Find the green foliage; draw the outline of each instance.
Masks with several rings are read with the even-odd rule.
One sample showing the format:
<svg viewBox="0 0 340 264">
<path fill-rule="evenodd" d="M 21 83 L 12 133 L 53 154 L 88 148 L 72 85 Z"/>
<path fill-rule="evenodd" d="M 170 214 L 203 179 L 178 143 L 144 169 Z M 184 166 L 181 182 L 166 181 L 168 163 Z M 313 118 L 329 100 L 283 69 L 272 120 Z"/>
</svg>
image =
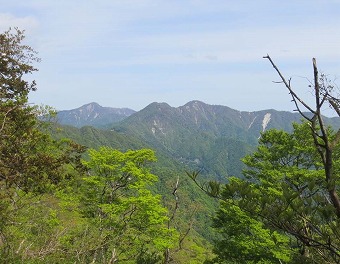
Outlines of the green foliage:
<svg viewBox="0 0 340 264">
<path fill-rule="evenodd" d="M 273 263 L 281 261 L 285 263 L 291 261 L 291 252 L 289 246 L 289 238 L 275 231 L 272 231 L 264 227 L 264 224 L 250 216 L 243 211 L 236 205 L 231 205 L 222 201 L 220 209 L 215 217 L 213 227 L 219 230 L 220 236 L 218 240 L 216 241 L 214 251 L 218 257 L 214 260 L 218 263 Z"/>
<path fill-rule="evenodd" d="M 97 241 L 97 248 L 95 251 L 97 255 L 97 259 L 104 259 L 114 254 L 116 258 L 122 262 L 131 263 L 137 259 L 141 260 L 150 259 L 151 255 L 155 261 L 150 263 L 158 263 L 166 249 L 173 247 L 175 242 L 179 238 L 174 230 L 168 228 L 165 224 L 168 219 L 167 214 L 167 210 L 160 204 L 160 196 L 152 194 L 148 187 L 156 181 L 157 177 L 149 172 L 146 166 L 149 162 L 155 161 L 154 153 L 150 150 L 146 149 L 135 151 L 130 150 L 124 153 L 107 147 L 102 147 L 97 151 L 93 149 L 89 150 L 90 160 L 83 163 L 90 168 L 90 175 L 84 178 L 85 183 L 83 187 L 83 196 L 81 204 L 83 213 L 96 227 L 100 232 L 101 239 Z"/>
<path fill-rule="evenodd" d="M 243 160 L 248 167 L 244 172 L 245 179 L 230 178 L 221 195 L 222 202 L 214 223 L 216 228 L 222 232 L 223 239 L 216 244 L 216 252 L 221 260 L 231 255 L 234 259 L 233 252 L 243 252 L 240 257 L 255 261 L 255 252 L 260 253 L 263 258 L 272 262 L 271 257 L 263 253 L 263 248 L 269 251 L 272 257 L 285 262 L 298 258 L 304 262 L 319 263 L 326 259 L 330 263 L 337 263 L 338 259 L 339 238 L 339 221 L 334 213 L 334 209 L 327 194 L 327 186 L 324 180 L 324 173 L 318 153 L 314 146 L 309 126 L 305 123 L 300 125 L 294 124 L 294 129 L 292 133 L 276 130 L 270 130 L 262 134 L 257 151 L 251 155 L 246 156 Z M 245 220 L 250 229 L 242 228 Z M 226 253 L 222 253 L 222 246 L 225 246 Z M 332 130 L 327 131 L 332 138 Z M 250 234 L 254 235 L 254 239 L 251 239 Z M 249 251 L 252 247 L 256 252 Z M 234 227 L 232 223 L 237 223 Z M 296 255 L 300 252 L 301 256 Z"/>
<path fill-rule="evenodd" d="M 211 224 L 211 216 L 217 205 L 217 202 L 208 198 L 201 192 L 193 191 L 194 187 L 194 183 L 187 178 L 185 174 L 186 165 L 178 161 L 166 152 L 162 151 L 161 149 L 157 149 L 157 162 L 150 163 L 150 171 L 154 174 L 158 176 L 159 180 L 149 187 L 152 193 L 162 194 L 162 202 L 169 210 L 169 216 L 172 215 L 175 204 L 175 200 L 173 194 L 173 190 L 177 177 L 179 177 L 179 186 L 178 190 L 179 202 L 179 207 L 175 215 L 175 219 L 171 221 L 171 227 L 174 228 L 184 236 L 188 229 L 191 225 L 190 231 L 186 237 L 184 243 L 188 240 L 198 242 L 196 246 L 206 251 L 205 254 L 209 254 L 211 246 L 206 246 L 213 240 L 213 234 L 210 228 L 206 228 Z M 80 129 L 66 126 L 59 126 L 52 131 L 53 138 L 60 138 L 67 137 L 79 143 L 93 148 L 98 149 L 103 145 L 125 152 L 130 149 L 134 149 L 151 148 L 134 136 L 124 133 L 115 131 L 101 130 L 90 127 L 84 127 Z M 186 245 L 191 246 L 191 244 L 183 243 L 184 247 L 180 249 L 181 253 L 175 248 L 171 250 L 172 257 L 178 262 L 186 261 L 189 258 L 194 259 L 196 255 L 195 251 L 186 249 Z M 206 259 L 199 258 L 198 262 L 201 263 Z M 84 159 L 88 159 L 88 155 L 85 155 Z M 208 240 L 203 243 L 204 239 Z"/>
<path fill-rule="evenodd" d="M 55 210 L 51 208 L 44 208 L 42 198 L 47 193 L 51 193 L 56 189 L 62 187 L 62 183 L 73 178 L 77 170 L 83 167 L 80 161 L 80 157 L 85 148 L 69 140 L 53 140 L 50 135 L 45 132 L 49 124 L 40 122 L 38 116 L 48 110 L 28 105 L 27 100 L 28 93 L 36 89 L 35 81 L 29 82 L 23 78 L 36 70 L 32 64 L 39 61 L 34 50 L 30 47 L 22 44 L 24 37 L 24 32 L 16 29 L 14 31 L 10 30 L 0 34 L 0 262 L 11 263 L 20 260 L 33 258 L 42 259 L 51 252 L 48 247 L 55 243 L 51 239 L 59 224 Z"/>
<path fill-rule="evenodd" d="M 24 38 L 24 33 L 17 29 L 13 32 L 10 30 L 0 35 L 0 151 L 0 196 L 4 199 L 1 195 L 7 195 L 12 196 L 16 189 L 26 191 L 43 192 L 48 185 L 55 184 L 62 180 L 62 175 L 61 171 L 65 165 L 79 159 L 81 156 L 73 153 L 81 153 L 84 149 L 70 141 L 55 141 L 47 134 L 41 131 L 44 125 L 38 120 L 38 114 L 42 114 L 37 107 L 27 105 L 27 99 L 28 93 L 36 89 L 35 82 L 29 82 L 24 80 L 24 76 L 37 70 L 32 65 L 32 63 L 40 60 L 35 56 L 36 52 L 31 47 L 21 44 Z"/>
</svg>

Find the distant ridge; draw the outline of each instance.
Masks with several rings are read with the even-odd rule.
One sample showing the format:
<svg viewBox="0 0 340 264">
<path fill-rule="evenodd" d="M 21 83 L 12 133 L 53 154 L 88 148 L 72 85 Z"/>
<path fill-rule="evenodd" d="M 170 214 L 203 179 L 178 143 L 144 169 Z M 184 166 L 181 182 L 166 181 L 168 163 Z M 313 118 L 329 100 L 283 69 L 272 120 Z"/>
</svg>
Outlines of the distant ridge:
<svg viewBox="0 0 340 264">
<path fill-rule="evenodd" d="M 136 111 L 126 108 L 120 109 L 107 107 L 103 107 L 96 103 L 87 104 L 77 109 L 58 112 L 59 123 L 76 127 L 91 126 L 103 129 L 121 137 L 127 137 L 144 143 L 157 151 L 182 163 L 201 170 L 208 174 L 221 179 L 227 175 L 235 175 L 240 176 L 243 165 L 240 159 L 253 150 L 257 144 L 261 133 L 269 129 L 273 128 L 291 131 L 293 122 L 301 122 L 301 114 L 286 111 L 266 110 L 249 112 L 235 110 L 226 106 L 218 105 L 210 105 L 200 101 L 193 100 L 180 107 L 173 107 L 166 103 L 153 102 L 140 111 Z M 340 119 L 324 117 L 324 122 L 336 128 L 340 128 Z"/>
<path fill-rule="evenodd" d="M 151 103 L 140 111 L 136 111 L 129 108 L 122 108 L 104 107 L 95 102 L 89 103 L 75 109 L 58 111 L 57 117 L 60 124 L 65 125 L 69 125 L 77 127 L 87 126 L 91 126 L 99 128 L 109 128 L 114 124 L 122 121 L 136 113 L 139 120 L 147 113 L 152 114 L 157 113 L 163 116 L 170 114 L 168 118 L 172 115 L 177 115 L 177 119 L 190 119 L 185 121 L 191 123 L 193 119 L 197 126 L 204 129 L 204 126 L 211 126 L 207 123 L 214 123 L 214 127 L 226 126 L 226 122 L 234 124 L 244 129 L 258 133 L 262 132 L 267 129 L 272 128 L 291 130 L 291 122 L 300 122 L 301 118 L 300 114 L 296 112 L 282 111 L 271 109 L 256 111 L 240 111 L 221 105 L 210 105 L 198 100 L 193 100 L 182 106 L 177 107 L 173 107 L 164 102 L 159 103 L 155 102 Z M 340 122 L 338 117 L 329 118 L 325 117 L 325 122 L 336 128 L 340 128 Z"/>
<path fill-rule="evenodd" d="M 93 103 L 86 104 L 76 109 L 59 111 L 57 114 L 57 118 L 59 123 L 65 125 L 69 125 L 77 127 L 87 126 L 102 127 L 108 124 L 112 124 L 120 121 L 124 119 L 137 111 L 127 108 L 123 108 L 101 107 L 98 103 L 92 102 Z"/>
<path fill-rule="evenodd" d="M 218 105 L 210 105 L 200 101 L 195 100 L 179 107 L 172 107 L 166 103 L 151 103 L 146 107 L 121 121 L 112 125 L 111 129 L 121 133 L 135 137 L 149 145 L 154 149 L 161 150 L 176 159 L 184 163 L 191 165 L 218 177 L 223 177 L 227 175 L 235 175 L 240 176 L 243 164 L 240 160 L 256 146 L 261 133 L 269 129 L 273 128 L 291 131 L 293 122 L 301 122 L 301 117 L 299 114 L 286 111 L 267 110 L 248 112 L 235 110 L 226 106 Z M 325 122 L 335 127 L 340 127 L 340 119 L 331 119 L 325 117 Z"/>
</svg>

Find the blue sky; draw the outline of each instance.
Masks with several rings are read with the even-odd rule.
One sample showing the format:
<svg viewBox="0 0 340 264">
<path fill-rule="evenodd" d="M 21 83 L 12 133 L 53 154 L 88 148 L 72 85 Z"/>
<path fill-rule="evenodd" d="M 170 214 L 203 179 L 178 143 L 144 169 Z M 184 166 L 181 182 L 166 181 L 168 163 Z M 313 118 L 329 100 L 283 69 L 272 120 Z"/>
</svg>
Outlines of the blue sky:
<svg viewBox="0 0 340 264">
<path fill-rule="evenodd" d="M 38 65 L 39 71 L 32 76 L 38 82 L 38 90 L 30 95 L 30 101 L 37 104 L 47 104 L 59 110 L 72 109 L 90 102 L 97 102 L 103 106 L 126 107 L 139 110 L 153 102 L 166 102 L 175 108 L 192 100 L 200 100 L 209 104 L 225 105 L 238 110 L 251 111 L 273 108 L 279 110 L 293 111 L 294 107 L 284 86 L 271 82 L 280 80 L 267 60 L 263 59 L 264 55 L 269 54 L 287 77 L 292 77 L 292 83 L 298 93 L 308 102 L 312 103 L 311 90 L 308 86 L 308 79 L 312 79 L 312 58 L 316 57 L 320 70 L 326 73 L 334 80 L 340 76 L 340 1 L 315 0 L 303 1 L 280 1 L 174 0 L 163 1 L 149 0 L 99 0 L 95 1 L 61 0 L 56 1 L 48 0 L 0 0 L 0 30 L 4 31 L 9 27 L 18 27 L 26 30 L 27 43 L 39 52 L 42 62 Z"/>
</svg>

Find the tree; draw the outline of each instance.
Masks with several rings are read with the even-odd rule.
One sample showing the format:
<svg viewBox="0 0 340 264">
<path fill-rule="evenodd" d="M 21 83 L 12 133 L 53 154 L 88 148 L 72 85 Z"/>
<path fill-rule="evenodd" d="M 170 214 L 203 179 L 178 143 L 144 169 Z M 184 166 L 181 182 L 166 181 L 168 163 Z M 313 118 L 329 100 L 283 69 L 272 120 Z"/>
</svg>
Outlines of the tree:
<svg viewBox="0 0 340 264">
<path fill-rule="evenodd" d="M 271 130 L 262 134 L 256 151 L 242 160 L 248 167 L 244 172 L 244 178 L 229 178 L 229 182 L 221 188 L 220 184 L 212 182 L 206 185 L 199 185 L 202 189 L 221 200 L 221 204 L 213 224 L 223 236 L 215 245 L 215 251 L 219 263 L 232 259 L 243 262 L 245 257 L 250 257 L 247 261 L 257 263 L 259 258 L 254 257 L 262 252 L 264 259 L 259 262 L 267 260 L 274 256 L 281 263 L 285 261 L 301 263 L 339 263 L 340 259 L 339 206 L 339 171 L 340 167 L 339 150 L 340 130 L 335 132 L 325 124 L 321 113 L 325 103 L 340 116 L 340 101 L 337 97 L 336 91 L 326 75 L 319 76 L 315 59 L 313 59 L 314 81 L 309 86 L 313 87 L 315 99 L 315 107 L 310 107 L 296 94 L 291 86 L 291 80 L 287 81 L 270 58 L 266 56 L 280 76 L 282 82 L 287 88 L 298 111 L 304 120 L 303 124 L 294 124 L 292 133 L 276 130 Z M 273 244 L 267 242 L 267 253 L 263 255 L 263 250 L 254 243 L 259 237 L 263 240 L 267 231 L 271 235 Z M 281 238 L 279 246 L 283 246 L 285 252 L 290 249 L 290 254 L 276 255 L 278 238 L 273 238 L 273 234 L 279 234 Z M 241 229 L 244 221 L 248 221 L 249 228 Z M 195 173 L 190 176 L 197 182 Z M 248 234 L 254 235 L 253 240 Z M 307 113 L 302 110 L 306 109 Z"/>
<path fill-rule="evenodd" d="M 293 134 L 282 131 L 271 130 L 263 134 L 260 140 L 258 149 L 254 154 L 247 156 L 242 160 L 249 167 L 244 173 L 246 178 L 243 180 L 232 178 L 223 192 L 223 199 L 230 199 L 235 197 L 235 201 L 245 213 L 260 221 L 269 229 L 283 233 L 291 238 L 295 238 L 296 242 L 292 241 L 292 248 L 299 248 L 302 255 L 307 259 L 316 259 L 316 263 L 320 261 L 318 255 L 328 260 L 336 257 L 338 244 L 337 225 L 330 213 L 332 210 L 325 196 L 324 187 L 322 180 L 322 165 L 316 151 L 313 147 L 313 138 L 307 134 L 309 128 L 308 124 L 299 125 L 295 124 Z"/>
<path fill-rule="evenodd" d="M 214 193 L 221 201 L 220 207 L 214 219 L 214 225 L 221 237 L 215 244 L 214 251 L 217 255 L 216 263 L 224 263 L 231 260 L 244 263 L 271 263 L 275 262 L 286 263 L 338 263 L 338 250 L 340 243 L 339 230 L 339 223 L 332 213 L 333 209 L 327 198 L 323 181 L 323 166 L 317 151 L 313 146 L 313 137 L 307 133 L 310 129 L 308 123 L 293 125 L 294 129 L 292 133 L 273 129 L 265 132 L 261 136 L 257 150 L 243 159 L 248 168 L 244 172 L 245 179 L 230 177 L 228 182 L 219 193 Z M 329 131 L 329 136 L 333 133 Z"/>
<path fill-rule="evenodd" d="M 34 62 L 38 62 L 41 60 L 36 56 L 37 52 L 33 50 L 30 46 L 22 44 L 25 37 L 24 32 L 16 28 L 15 27 L 14 34 L 11 29 L 0 34 L 0 44 L 1 42 L 0 51 L 0 81 L 1 85 L 0 90 L 0 98 L 2 103 L 11 101 L 17 101 L 26 97 L 30 91 L 36 91 L 36 81 L 29 82 L 24 80 L 23 77 L 26 74 L 30 74 L 37 70 L 33 65 Z"/>
<path fill-rule="evenodd" d="M 313 74 L 314 80 L 310 84 L 314 92 L 315 103 L 314 108 L 303 101 L 301 97 L 296 94 L 291 84 L 291 78 L 287 81 L 274 63 L 269 55 L 263 57 L 268 59 L 281 78 L 281 80 L 288 90 L 296 107 L 296 111 L 300 113 L 303 118 L 309 125 L 309 133 L 313 139 L 313 146 L 320 158 L 320 162 L 323 172 L 322 185 L 322 190 L 325 194 L 325 202 L 327 206 L 332 208 L 330 217 L 334 218 L 335 223 L 339 223 L 340 215 L 339 180 L 339 154 L 340 128 L 334 133 L 332 130 L 328 129 L 323 119 L 322 111 L 324 106 L 328 104 L 329 108 L 335 111 L 335 113 L 340 117 L 340 101 L 338 91 L 325 74 L 319 75 L 315 57 L 313 60 Z M 331 241 L 334 236 L 329 236 L 328 249 L 332 255 L 336 255 L 339 259 L 339 251 L 337 247 L 333 247 Z M 308 244 L 311 242 L 307 239 L 303 244 Z M 307 110 L 309 114 L 304 113 L 303 109 Z M 336 238 L 338 236 L 334 234 Z"/>
<path fill-rule="evenodd" d="M 291 261 L 293 255 L 289 246 L 289 238 L 276 231 L 273 231 L 265 227 L 263 223 L 245 212 L 237 205 L 231 205 L 229 202 L 221 201 L 220 208 L 214 218 L 213 226 L 219 233 L 219 239 L 215 241 L 214 253 L 218 256 L 214 259 L 213 263 L 285 263 Z"/>
<path fill-rule="evenodd" d="M 24 32 L 18 29 L 10 30 L 0 34 L 0 258 L 1 262 L 11 262 L 11 258 L 16 254 L 14 248 L 19 249 L 15 242 L 22 243 L 26 240 L 18 241 L 13 232 L 18 227 L 23 226 L 20 216 L 30 205 L 29 200 L 39 201 L 38 195 L 50 192 L 55 189 L 63 182 L 73 177 L 75 169 L 81 169 L 80 157 L 84 151 L 83 147 L 69 140 L 53 140 L 49 134 L 44 131 L 49 124 L 38 119 L 41 114 L 49 114 L 37 107 L 28 104 L 28 93 L 37 89 L 35 81 L 30 82 L 25 80 L 25 76 L 37 70 L 32 64 L 39 61 L 34 50 L 29 46 L 22 44 L 25 37 Z"/>
<path fill-rule="evenodd" d="M 313 107 L 307 105 L 294 91 L 291 85 L 291 78 L 287 81 L 273 62 L 270 56 L 268 55 L 263 58 L 268 59 L 279 75 L 282 81 L 288 90 L 296 107 L 296 109 L 301 115 L 310 125 L 310 133 L 313 137 L 315 147 L 321 159 L 324 170 L 324 180 L 327 185 L 327 189 L 328 195 L 335 210 L 337 217 L 340 218 L 340 199 L 337 191 L 338 181 L 336 164 L 336 160 L 333 156 L 333 151 L 337 148 L 340 141 L 340 128 L 335 135 L 336 136 L 330 135 L 325 123 L 323 120 L 322 111 L 323 106 L 328 103 L 330 108 L 334 110 L 339 117 L 340 115 L 340 101 L 334 87 L 325 74 L 321 74 L 320 78 L 315 58 L 313 58 L 313 65 L 314 81 L 310 86 L 314 88 L 315 106 Z M 308 109 L 310 116 L 309 116 L 302 111 L 303 108 Z"/>
<path fill-rule="evenodd" d="M 107 147 L 101 147 L 98 151 L 93 149 L 89 150 L 90 160 L 83 163 L 90 169 L 90 175 L 84 178 L 83 195 L 81 202 L 82 212 L 96 228 L 98 237 L 91 249 L 93 260 L 104 262 L 109 260 L 113 263 L 117 261 L 124 263 L 159 263 L 163 258 L 163 252 L 168 248 L 172 248 L 178 238 L 174 229 L 168 228 L 166 224 L 168 220 L 167 211 L 160 203 L 160 196 L 152 194 L 148 187 L 157 180 L 156 176 L 150 173 L 146 164 L 156 160 L 153 150 L 145 149 L 135 151 L 131 150 L 124 153 Z"/>
<path fill-rule="evenodd" d="M 29 46 L 21 44 L 25 37 L 23 32 L 16 28 L 14 33 L 10 30 L 0 35 L 0 154 L 0 182 L 1 190 L 18 189 L 25 191 L 42 191 L 46 187 L 45 183 L 58 183 L 62 178 L 60 171 L 64 165 L 80 159 L 79 153 L 85 150 L 78 145 L 68 140 L 55 141 L 51 139 L 50 135 L 41 131 L 50 124 L 45 122 L 41 122 L 38 117 L 43 114 L 51 114 L 40 111 L 39 107 L 35 106 L 31 106 L 27 103 L 28 97 L 28 92 L 37 90 L 35 81 L 29 82 L 24 80 L 24 76 L 37 70 L 32 64 L 39 61 L 34 50 Z"/>
</svg>

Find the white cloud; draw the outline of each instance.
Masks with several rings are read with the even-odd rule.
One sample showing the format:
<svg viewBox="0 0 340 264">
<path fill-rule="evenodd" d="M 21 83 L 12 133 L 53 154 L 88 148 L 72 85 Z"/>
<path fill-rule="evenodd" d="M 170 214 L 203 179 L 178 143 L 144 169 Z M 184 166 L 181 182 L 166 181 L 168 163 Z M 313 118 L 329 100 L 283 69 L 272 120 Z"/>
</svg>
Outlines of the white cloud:
<svg viewBox="0 0 340 264">
<path fill-rule="evenodd" d="M 39 25 L 39 24 L 36 18 L 32 16 L 23 16 L 21 17 L 13 15 L 9 13 L 0 13 L 0 31 L 2 32 L 9 29 L 10 27 L 15 28 L 13 27 L 17 27 L 20 29 L 24 29 L 29 32 L 30 31 L 35 30 Z"/>
</svg>

